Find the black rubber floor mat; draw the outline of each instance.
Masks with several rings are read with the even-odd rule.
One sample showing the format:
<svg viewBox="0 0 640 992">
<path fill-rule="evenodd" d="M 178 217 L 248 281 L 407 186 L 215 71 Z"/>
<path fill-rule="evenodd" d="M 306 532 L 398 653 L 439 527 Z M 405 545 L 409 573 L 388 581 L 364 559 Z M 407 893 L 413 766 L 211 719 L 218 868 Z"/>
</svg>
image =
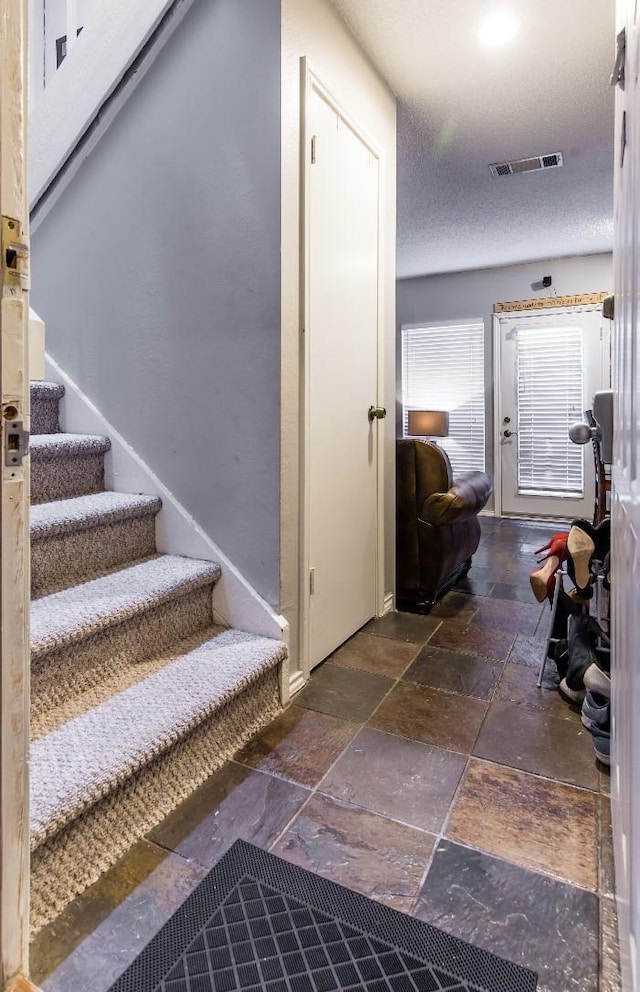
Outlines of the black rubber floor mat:
<svg viewBox="0 0 640 992">
<path fill-rule="evenodd" d="M 409 916 L 382 905 L 284 861 L 242 841 L 238 840 L 108 992 L 331 992 L 335 990 L 381 992 L 536 992 L 537 974 L 484 951 Z"/>
</svg>

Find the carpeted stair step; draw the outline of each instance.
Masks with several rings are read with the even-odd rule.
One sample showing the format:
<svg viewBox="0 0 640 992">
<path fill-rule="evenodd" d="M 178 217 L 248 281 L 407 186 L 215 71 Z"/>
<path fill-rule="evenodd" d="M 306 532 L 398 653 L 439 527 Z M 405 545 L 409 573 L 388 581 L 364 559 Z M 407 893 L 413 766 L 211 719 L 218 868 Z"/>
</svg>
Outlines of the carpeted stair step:
<svg viewBox="0 0 640 992">
<path fill-rule="evenodd" d="M 40 381 L 31 381 L 30 386 L 31 435 L 60 433 L 59 421 L 59 401 L 64 395 L 65 387 L 57 383 Z"/>
<path fill-rule="evenodd" d="M 30 442 L 31 464 L 31 502 L 34 504 L 98 492 L 104 489 L 104 456 L 111 446 L 110 440 L 106 437 L 90 435 L 57 433 L 59 434 L 33 434 Z"/>
<path fill-rule="evenodd" d="M 31 681 L 33 734 L 48 731 L 47 715 L 61 702 L 80 695 L 112 675 L 167 647 L 179 639 L 204 628 L 212 623 L 212 588 L 221 571 L 216 563 L 166 555 L 161 555 L 33 601 L 31 607 Z"/>
<path fill-rule="evenodd" d="M 288 654 L 284 643 L 234 630 L 225 630 L 94 708 L 84 712 L 31 745 L 31 781 L 32 906 L 34 926 L 43 925 L 75 893 L 82 890 L 160 820 L 279 711 L 280 669 Z M 69 636 L 65 627 L 60 636 Z"/>
<path fill-rule="evenodd" d="M 126 564 L 155 554 L 155 516 L 161 508 L 161 499 L 153 496 L 112 492 L 102 492 L 32 506 L 30 525 L 32 593 L 33 597 L 46 595 Z"/>
</svg>

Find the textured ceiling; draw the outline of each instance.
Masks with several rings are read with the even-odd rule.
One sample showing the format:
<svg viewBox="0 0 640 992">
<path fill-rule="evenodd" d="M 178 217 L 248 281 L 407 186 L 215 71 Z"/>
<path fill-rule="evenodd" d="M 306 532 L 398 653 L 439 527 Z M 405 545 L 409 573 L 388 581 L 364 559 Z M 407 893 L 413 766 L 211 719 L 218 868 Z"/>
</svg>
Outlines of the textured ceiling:
<svg viewBox="0 0 640 992">
<path fill-rule="evenodd" d="M 405 277 L 609 250 L 612 246 L 612 196 L 614 91 L 609 84 L 615 50 L 614 0 L 421 0 L 332 0 L 336 8 L 398 98 L 398 277 Z M 488 170 L 488 164 L 558 151 L 564 154 L 563 168 L 495 179 Z M 499 48 L 488 48 L 477 39 L 481 22 L 497 8 L 513 11 L 520 27 L 515 40 Z"/>
</svg>

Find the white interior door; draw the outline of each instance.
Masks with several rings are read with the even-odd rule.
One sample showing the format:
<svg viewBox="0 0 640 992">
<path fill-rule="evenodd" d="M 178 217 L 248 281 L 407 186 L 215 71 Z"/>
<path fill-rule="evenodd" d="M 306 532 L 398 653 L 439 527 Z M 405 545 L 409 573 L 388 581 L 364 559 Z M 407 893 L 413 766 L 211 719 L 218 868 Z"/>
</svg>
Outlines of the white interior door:
<svg viewBox="0 0 640 992">
<path fill-rule="evenodd" d="M 369 420 L 368 410 L 378 402 L 378 231 L 379 163 L 377 157 L 322 93 L 312 84 L 308 101 L 309 149 L 307 219 L 307 290 L 306 361 L 307 365 L 306 512 L 309 579 L 307 599 L 308 654 L 310 667 L 315 666 L 375 614 L 378 525 L 378 420 Z"/>
<path fill-rule="evenodd" d="M 575 445 L 567 435 L 571 423 L 582 420 L 584 411 L 591 407 L 594 393 L 609 386 L 610 378 L 609 330 L 599 307 L 571 307 L 530 314 L 513 314 L 499 317 L 499 401 L 497 405 L 496 443 L 499 462 L 502 514 L 531 516 L 592 519 L 594 503 L 594 459 L 591 445 Z"/>
<path fill-rule="evenodd" d="M 615 854 L 615 875 L 623 988 L 627 992 L 640 990 L 640 726 L 638 718 L 640 711 L 640 374 L 640 135 L 637 124 L 640 119 L 640 4 L 631 0 L 618 0 L 617 31 L 626 30 L 624 85 L 616 88 L 614 287 L 615 291 L 614 366 L 614 455 L 612 489 L 612 566 L 616 580 L 612 587 L 612 756 L 611 783 Z"/>
<path fill-rule="evenodd" d="M 24 431 L 29 425 L 29 388 L 27 358 L 28 324 L 28 213 L 26 181 L 27 0 L 3 3 L 0 25 L 0 208 L 2 223 L 0 333 L 0 459 L 0 546 L 1 558 L 0 597 L 0 989 L 11 977 L 26 973 L 29 929 L 28 905 L 29 877 L 28 754 L 29 709 L 29 459 L 24 457 Z"/>
</svg>

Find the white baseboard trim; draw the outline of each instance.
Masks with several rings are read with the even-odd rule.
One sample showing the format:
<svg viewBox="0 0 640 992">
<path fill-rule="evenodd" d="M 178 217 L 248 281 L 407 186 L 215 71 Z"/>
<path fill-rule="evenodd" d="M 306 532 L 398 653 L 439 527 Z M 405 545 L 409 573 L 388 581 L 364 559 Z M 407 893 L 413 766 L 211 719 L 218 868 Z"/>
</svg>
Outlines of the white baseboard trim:
<svg viewBox="0 0 640 992">
<path fill-rule="evenodd" d="M 28 337 L 28 362 L 29 376 L 30 380 L 40 381 L 45 378 L 45 324 L 32 308 L 29 308 Z"/>
<path fill-rule="evenodd" d="M 384 597 L 383 606 L 383 617 L 390 613 L 394 612 L 394 596 L 393 592 L 387 592 Z"/>
<path fill-rule="evenodd" d="M 301 670 L 290 672 L 289 681 L 289 692 L 291 696 L 300 691 L 306 684 L 307 680 Z"/>
<path fill-rule="evenodd" d="M 46 359 L 48 378 L 63 384 L 66 391 L 61 403 L 62 418 L 67 431 L 109 436 L 112 446 L 105 459 L 105 481 L 107 488 L 124 492 L 145 493 L 160 496 L 163 506 L 156 519 L 156 541 L 159 552 L 216 561 L 221 565 L 222 575 L 215 587 L 213 601 L 215 622 L 289 643 L 289 624 L 255 590 L 224 553 L 211 539 L 189 513 L 66 373 L 47 354 Z"/>
</svg>

